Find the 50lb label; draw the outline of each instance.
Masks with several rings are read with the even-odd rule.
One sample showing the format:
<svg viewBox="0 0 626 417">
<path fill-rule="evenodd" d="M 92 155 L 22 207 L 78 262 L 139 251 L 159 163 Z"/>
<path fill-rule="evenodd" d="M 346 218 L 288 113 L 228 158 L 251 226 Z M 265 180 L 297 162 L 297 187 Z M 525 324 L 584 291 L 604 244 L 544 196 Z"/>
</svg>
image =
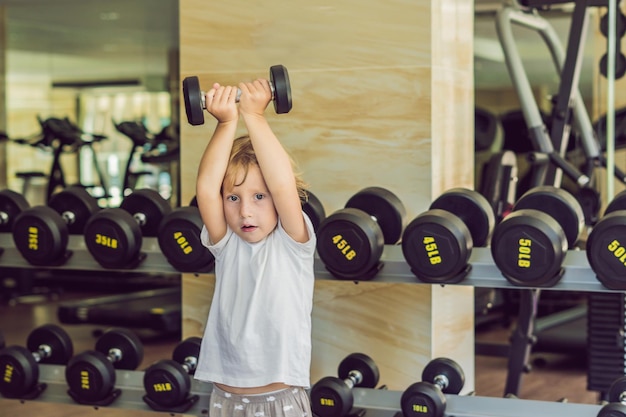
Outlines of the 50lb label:
<svg viewBox="0 0 626 417">
<path fill-rule="evenodd" d="M 626 265 L 626 249 L 618 240 L 614 240 L 608 245 L 608 249 L 622 264 Z"/>
<path fill-rule="evenodd" d="M 518 242 L 518 267 L 525 268 L 531 268 L 531 248 L 532 240 L 530 239 L 521 238 Z"/>
</svg>

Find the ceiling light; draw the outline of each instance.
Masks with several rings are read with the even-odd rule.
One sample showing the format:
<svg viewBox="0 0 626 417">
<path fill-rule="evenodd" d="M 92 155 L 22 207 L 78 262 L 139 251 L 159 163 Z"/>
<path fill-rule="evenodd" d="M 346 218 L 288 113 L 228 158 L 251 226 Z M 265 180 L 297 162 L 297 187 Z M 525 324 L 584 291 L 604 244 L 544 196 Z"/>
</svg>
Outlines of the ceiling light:
<svg viewBox="0 0 626 417">
<path fill-rule="evenodd" d="M 111 12 L 101 12 L 100 15 L 99 14 L 101 20 L 106 21 L 114 21 L 119 19 L 119 13 L 114 11 L 109 11 Z"/>
</svg>

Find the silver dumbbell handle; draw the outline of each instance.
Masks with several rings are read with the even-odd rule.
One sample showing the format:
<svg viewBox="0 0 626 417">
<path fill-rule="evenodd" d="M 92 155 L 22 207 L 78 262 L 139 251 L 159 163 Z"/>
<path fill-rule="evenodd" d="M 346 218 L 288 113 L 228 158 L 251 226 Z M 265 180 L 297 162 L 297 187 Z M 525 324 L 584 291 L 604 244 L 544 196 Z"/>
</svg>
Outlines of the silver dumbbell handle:
<svg viewBox="0 0 626 417">
<path fill-rule="evenodd" d="M 201 98 L 202 108 L 206 110 L 206 92 L 201 90 L 200 94 Z M 271 93 L 271 100 L 274 100 L 275 96 L 275 89 L 273 83 L 270 82 L 269 85 L 270 85 Z M 240 101 L 241 93 L 242 93 L 240 89 L 238 87 L 235 102 L 239 103 L 238 102 Z"/>
<path fill-rule="evenodd" d="M 359 384 L 363 381 L 363 376 L 361 372 L 359 371 L 354 370 L 349 372 L 348 377 L 347 379 L 344 379 L 344 381 L 349 388 L 351 389 L 355 386 Z"/>
<path fill-rule="evenodd" d="M 196 368 L 197 366 L 197 358 L 192 356 L 190 356 L 185 358 L 183 363 L 181 364 L 183 368 L 184 369 L 189 373 L 193 372 Z"/>
<path fill-rule="evenodd" d="M 43 359 L 50 357 L 52 353 L 52 349 L 49 345 L 43 344 L 39 346 L 38 345 L 37 351 L 32 352 L 33 357 L 34 357 L 36 362 L 40 362 Z"/>
<path fill-rule="evenodd" d="M 113 348 L 108 351 L 108 356 L 107 356 L 110 361 L 114 363 L 120 361 L 123 357 L 121 349 L 117 348 Z"/>
<path fill-rule="evenodd" d="M 434 379 L 434 384 L 438 386 L 439 386 L 442 391 L 449 386 L 449 379 L 444 375 L 436 375 Z"/>
</svg>

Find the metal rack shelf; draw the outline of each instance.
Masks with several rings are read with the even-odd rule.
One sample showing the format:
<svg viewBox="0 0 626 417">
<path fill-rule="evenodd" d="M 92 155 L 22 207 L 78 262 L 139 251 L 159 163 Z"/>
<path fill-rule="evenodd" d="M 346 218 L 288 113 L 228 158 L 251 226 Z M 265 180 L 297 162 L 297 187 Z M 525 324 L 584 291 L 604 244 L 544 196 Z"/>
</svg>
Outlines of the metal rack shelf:
<svg viewBox="0 0 626 417">
<path fill-rule="evenodd" d="M 588 262 L 585 251 L 577 250 L 569 250 L 563 264 L 565 272 L 561 280 L 555 286 L 543 288 L 546 290 L 598 292 L 622 292 L 605 288 L 597 279 Z M 519 289 L 524 287 L 516 286 L 508 282 L 495 265 L 489 248 L 474 248 L 469 261 L 472 270 L 461 283 L 448 285 L 465 285 L 477 287 Z M 385 245 L 381 260 L 384 267 L 370 282 L 421 283 L 410 270 L 399 245 Z M 143 238 L 142 251 L 148 256 L 134 269 L 118 269 L 116 271 L 176 274 L 180 274 L 167 260 L 160 250 L 157 238 Z M 46 269 L 89 270 L 105 270 L 93 258 L 87 249 L 82 236 L 70 236 L 68 247 L 72 254 L 64 265 L 42 267 Z M 21 268 L 43 268 L 30 265 L 21 255 L 14 245 L 11 234 L 2 233 L 0 237 L 0 247 L 5 250 L 0 256 L 0 267 Z M 336 280 L 317 256 L 314 267 L 317 279 Z"/>
<path fill-rule="evenodd" d="M 447 405 L 445 415 L 459 417 L 551 417 L 558 415 L 573 417 L 596 417 L 601 409 L 601 405 L 596 405 L 503 398 L 446 395 Z M 400 403 L 402 392 L 378 389 L 354 388 L 354 407 L 366 410 L 367 417 L 402 417 Z M 122 408 L 128 410 L 154 411 L 142 399 L 145 394 L 143 386 L 143 371 L 123 371 L 117 370 L 116 375 L 116 387 L 122 390 L 122 395 L 106 408 Z M 74 402 L 67 394 L 68 389 L 65 380 L 65 367 L 56 365 L 40 365 L 40 381 L 47 385 L 41 396 L 33 400 L 16 400 L 24 402 L 51 402 L 85 407 Z M 183 415 L 207 416 L 210 405 L 211 384 L 193 380 L 191 394 L 199 396 L 199 400 Z M 171 415 L 180 414 L 173 412 L 164 412 Z"/>
</svg>

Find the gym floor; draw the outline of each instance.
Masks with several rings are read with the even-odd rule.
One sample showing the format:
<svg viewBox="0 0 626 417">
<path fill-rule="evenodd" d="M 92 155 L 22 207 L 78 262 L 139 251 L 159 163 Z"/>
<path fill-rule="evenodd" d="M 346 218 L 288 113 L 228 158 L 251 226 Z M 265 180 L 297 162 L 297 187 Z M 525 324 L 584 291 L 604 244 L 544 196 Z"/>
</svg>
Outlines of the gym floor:
<svg viewBox="0 0 626 417">
<path fill-rule="evenodd" d="M 523 375 L 519 397 L 527 399 L 557 401 L 567 397 L 568 402 L 594 404 L 598 401 L 598 394 L 586 390 L 586 375 L 585 360 L 574 355 L 545 353 L 534 353 L 531 359 L 535 365 L 531 373 Z M 33 296 L 22 298 L 16 304 L 0 303 L 0 330 L 4 335 L 7 345 L 24 345 L 29 332 L 39 325 L 50 323 L 59 323 L 57 316 L 57 307 L 60 302 L 87 298 L 95 295 L 90 293 L 65 291 L 56 297 L 42 296 Z M 24 415 L 45 415 L 49 417 L 93 416 L 108 417 L 133 415 L 138 417 L 155 415 L 155 413 L 134 411 L 119 409 L 94 409 L 90 407 L 32 402 L 23 403 L 13 400 L 0 399 L 0 408 L 2 417 L 16 417 Z M 502 397 L 507 375 L 507 359 L 502 357 L 476 356 L 475 384 L 477 396 Z M 144 359 L 139 369 L 143 369 L 155 361 L 164 358 L 169 358 L 179 339 L 175 336 L 164 337 L 146 334 L 142 338 L 145 348 Z M 69 333 L 74 344 L 75 353 L 93 348 L 95 341 L 94 335 L 105 328 L 101 326 L 85 325 L 62 325 Z M 476 334 L 476 342 L 489 342 L 506 343 L 512 330 L 498 323 L 482 327 Z"/>
</svg>

